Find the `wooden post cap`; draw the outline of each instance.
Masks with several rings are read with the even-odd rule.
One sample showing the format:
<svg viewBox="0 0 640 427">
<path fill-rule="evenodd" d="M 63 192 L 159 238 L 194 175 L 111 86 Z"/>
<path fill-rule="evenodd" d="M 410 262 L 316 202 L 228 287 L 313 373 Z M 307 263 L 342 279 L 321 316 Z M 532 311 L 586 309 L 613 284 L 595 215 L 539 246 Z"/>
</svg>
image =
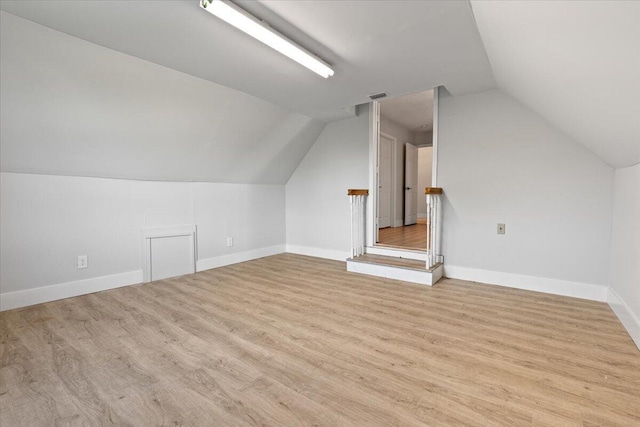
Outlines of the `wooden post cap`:
<svg viewBox="0 0 640 427">
<path fill-rule="evenodd" d="M 438 187 L 426 187 L 425 190 L 425 194 L 441 194 L 443 193 L 443 189 Z"/>
<path fill-rule="evenodd" d="M 362 195 L 367 196 L 369 193 L 370 192 L 366 189 L 348 189 L 348 194 L 349 196 Z"/>
</svg>

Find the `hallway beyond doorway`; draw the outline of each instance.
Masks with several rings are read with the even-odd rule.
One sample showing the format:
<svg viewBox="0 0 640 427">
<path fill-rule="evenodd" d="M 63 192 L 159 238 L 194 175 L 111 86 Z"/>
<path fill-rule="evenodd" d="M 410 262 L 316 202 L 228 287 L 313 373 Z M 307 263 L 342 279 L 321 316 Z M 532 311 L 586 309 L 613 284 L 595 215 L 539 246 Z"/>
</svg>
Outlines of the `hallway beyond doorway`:
<svg viewBox="0 0 640 427">
<path fill-rule="evenodd" d="M 388 246 L 405 249 L 426 250 L 427 244 L 426 220 L 422 218 L 419 218 L 417 224 L 398 227 L 389 227 L 379 229 L 378 246 Z"/>
</svg>

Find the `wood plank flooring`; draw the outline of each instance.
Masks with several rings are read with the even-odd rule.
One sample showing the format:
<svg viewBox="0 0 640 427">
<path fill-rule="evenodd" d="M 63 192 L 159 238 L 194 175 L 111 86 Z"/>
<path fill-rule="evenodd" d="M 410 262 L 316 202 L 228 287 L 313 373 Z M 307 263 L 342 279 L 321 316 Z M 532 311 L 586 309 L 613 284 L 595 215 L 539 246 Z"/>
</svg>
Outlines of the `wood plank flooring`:
<svg viewBox="0 0 640 427">
<path fill-rule="evenodd" d="M 383 228 L 379 230 L 378 239 L 378 245 L 426 251 L 427 245 L 427 231 L 426 224 L 424 219 L 419 219 L 417 224 L 408 226 Z"/>
<path fill-rule="evenodd" d="M 434 288 L 345 272 L 345 263 L 284 254 L 172 279 L 132 286 L 0 313 L 0 426 L 107 425 L 155 426 L 160 425 L 231 426 L 258 425 L 289 426 L 501 426 L 640 426 L 640 353 L 606 304 L 454 280 L 442 280 Z"/>
</svg>

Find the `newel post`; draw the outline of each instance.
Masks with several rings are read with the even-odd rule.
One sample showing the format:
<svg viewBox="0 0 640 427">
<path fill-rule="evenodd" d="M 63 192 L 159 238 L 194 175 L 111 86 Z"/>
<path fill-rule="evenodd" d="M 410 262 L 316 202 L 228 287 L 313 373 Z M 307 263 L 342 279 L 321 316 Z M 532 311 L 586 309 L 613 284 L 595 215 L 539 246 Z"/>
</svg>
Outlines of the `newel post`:
<svg viewBox="0 0 640 427">
<path fill-rule="evenodd" d="M 348 195 L 350 200 L 351 218 L 351 257 L 356 257 L 364 254 L 365 242 L 365 232 L 366 198 L 368 195 L 368 190 L 364 189 L 348 189 Z"/>
<path fill-rule="evenodd" d="M 438 187 L 427 187 L 425 190 L 427 209 L 427 268 L 431 268 L 442 261 L 441 248 L 441 224 L 442 220 L 441 205 L 441 196 L 443 192 L 443 189 Z"/>
</svg>

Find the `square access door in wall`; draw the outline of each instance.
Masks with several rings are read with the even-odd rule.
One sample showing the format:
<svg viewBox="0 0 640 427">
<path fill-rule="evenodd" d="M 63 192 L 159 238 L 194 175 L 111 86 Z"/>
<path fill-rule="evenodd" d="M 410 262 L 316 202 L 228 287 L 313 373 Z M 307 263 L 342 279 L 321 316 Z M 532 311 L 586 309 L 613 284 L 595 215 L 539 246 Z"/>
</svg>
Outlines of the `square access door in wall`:
<svg viewBox="0 0 640 427">
<path fill-rule="evenodd" d="M 195 249 L 196 235 L 196 229 L 195 225 L 142 229 L 143 259 L 143 270 L 144 282 L 148 282 L 188 274 L 195 273 L 196 253 Z"/>
</svg>

